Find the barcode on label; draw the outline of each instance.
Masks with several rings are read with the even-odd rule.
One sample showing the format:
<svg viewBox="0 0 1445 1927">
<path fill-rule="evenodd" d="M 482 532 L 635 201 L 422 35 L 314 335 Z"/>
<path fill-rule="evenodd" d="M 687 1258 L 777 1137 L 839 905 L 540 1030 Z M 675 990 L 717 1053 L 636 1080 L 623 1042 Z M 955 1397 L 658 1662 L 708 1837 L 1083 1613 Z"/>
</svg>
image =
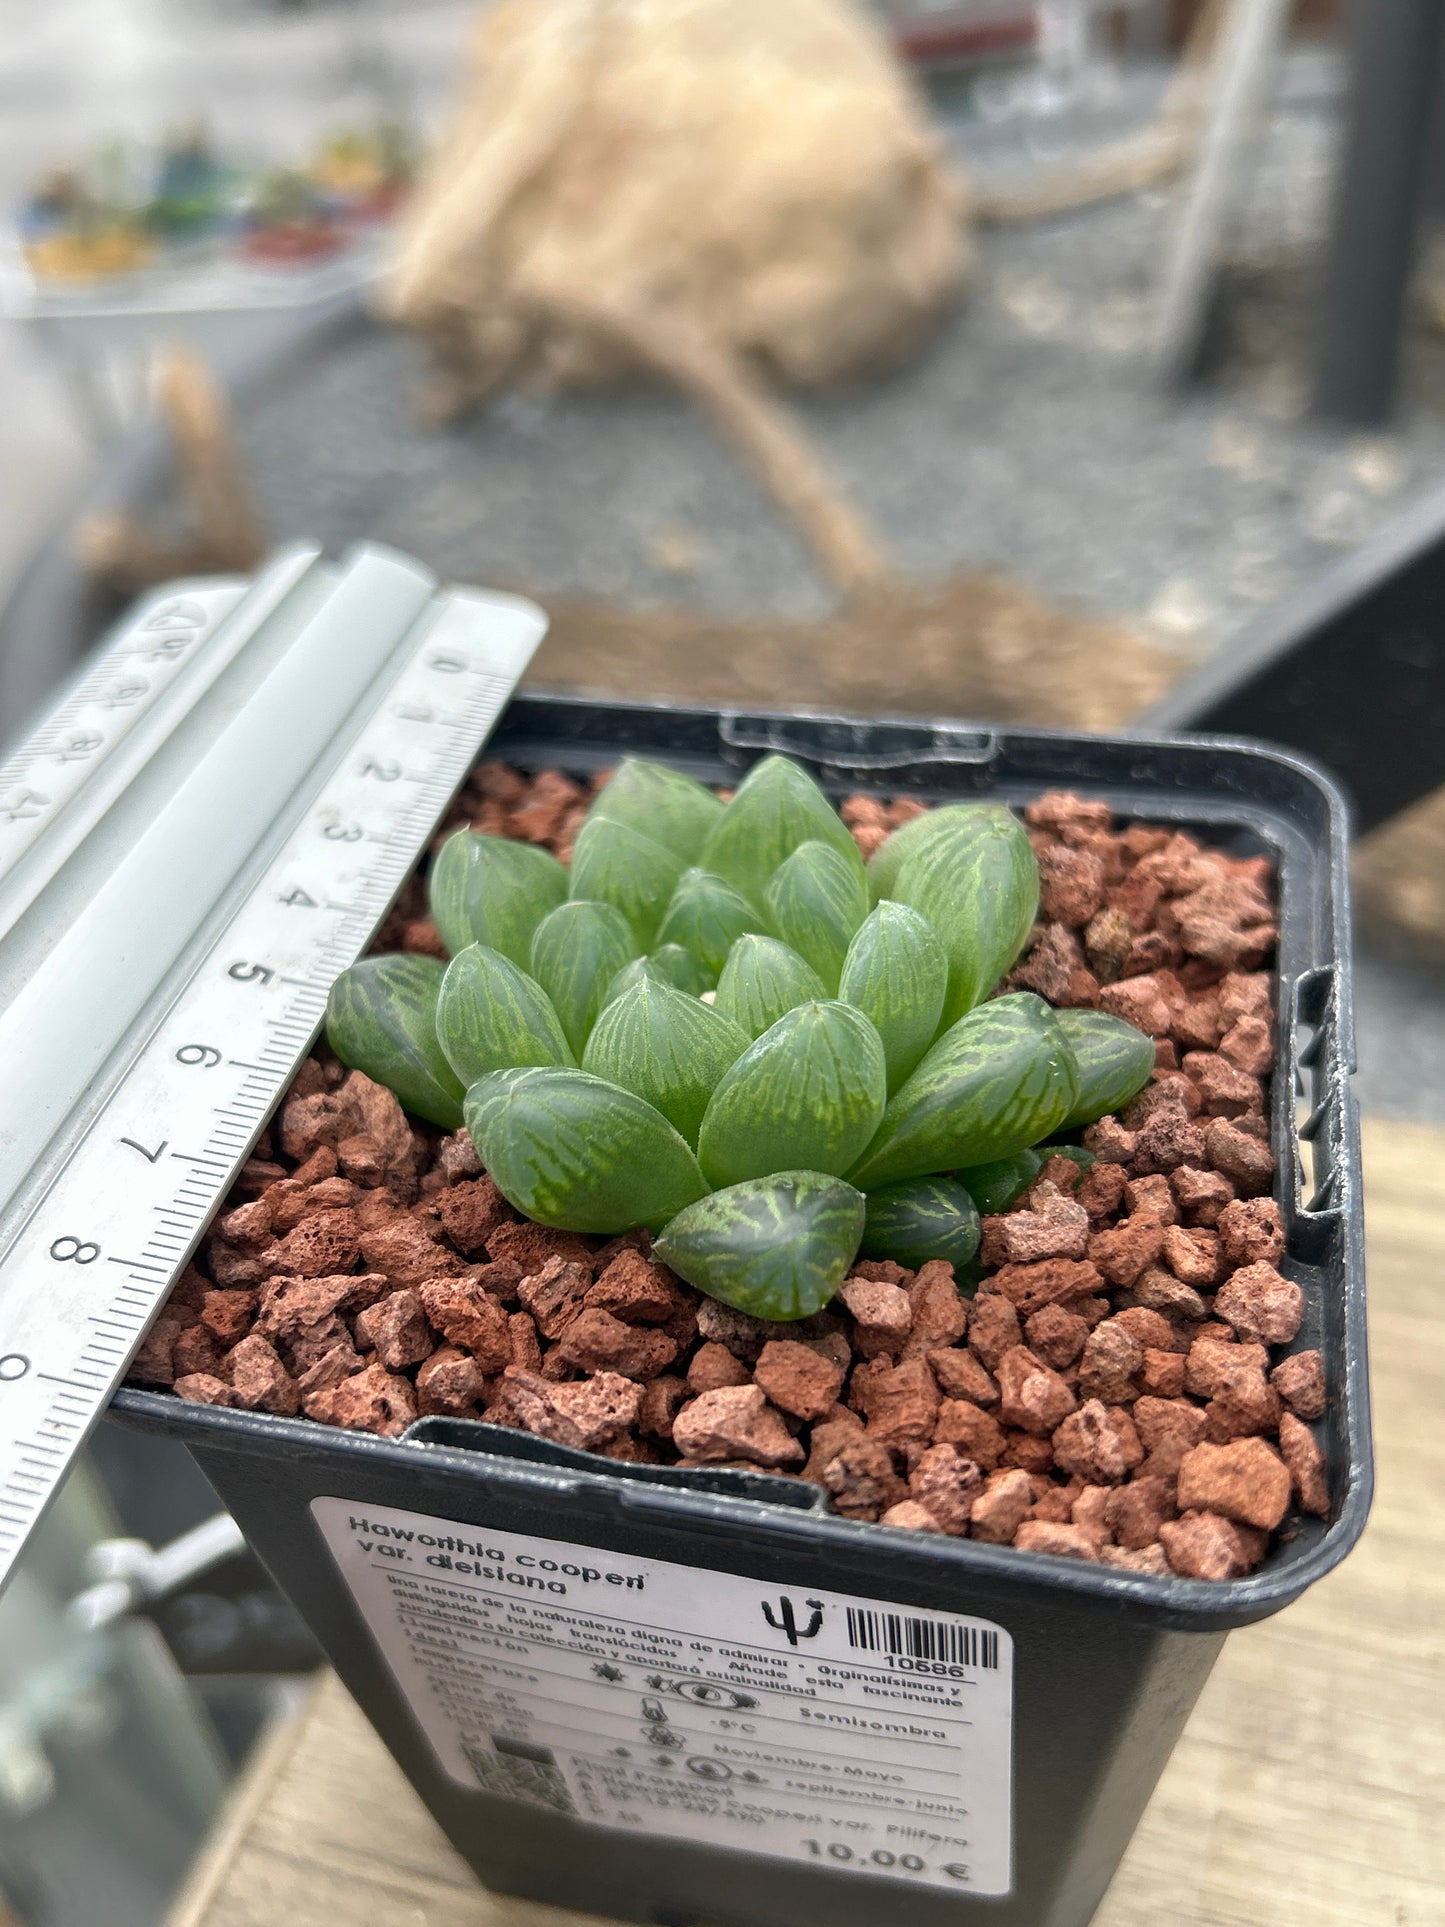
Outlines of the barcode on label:
<svg viewBox="0 0 1445 1927">
<path fill-rule="evenodd" d="M 935 1660 L 996 1670 L 1000 1661 L 997 1631 L 961 1626 L 901 1614 L 849 1607 L 847 1614 L 848 1641 L 854 1649 L 912 1658 Z"/>
</svg>

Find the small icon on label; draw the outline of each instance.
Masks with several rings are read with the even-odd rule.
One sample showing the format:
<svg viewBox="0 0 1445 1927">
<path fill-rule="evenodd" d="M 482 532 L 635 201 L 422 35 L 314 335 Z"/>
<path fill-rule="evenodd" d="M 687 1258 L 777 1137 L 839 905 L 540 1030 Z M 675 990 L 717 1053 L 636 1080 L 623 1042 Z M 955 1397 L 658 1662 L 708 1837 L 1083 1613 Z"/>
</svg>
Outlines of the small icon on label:
<svg viewBox="0 0 1445 1927">
<path fill-rule="evenodd" d="M 624 1677 L 624 1673 L 618 1668 L 606 1662 L 594 1664 L 591 1669 L 594 1676 L 599 1679 L 609 1683 L 620 1682 Z"/>
<path fill-rule="evenodd" d="M 674 1728 L 652 1725 L 644 1728 L 646 1740 L 653 1746 L 659 1748 L 674 1749 L 683 1747 L 687 1742 Z"/>
<path fill-rule="evenodd" d="M 779 1616 L 775 1617 L 771 1604 L 765 1600 L 762 1604 L 762 1612 L 767 1624 L 775 1630 L 784 1632 L 790 1645 L 796 1646 L 800 1639 L 811 1639 L 817 1635 L 822 1626 L 824 1613 L 823 1602 L 810 1598 L 805 1602 L 810 1611 L 810 1617 L 806 1626 L 799 1626 L 793 1602 L 789 1596 L 783 1594 L 780 1601 Z"/>
<path fill-rule="evenodd" d="M 644 1698 L 642 1702 L 642 1713 L 645 1721 L 664 1725 L 668 1720 L 668 1714 L 658 1699 Z"/>
<path fill-rule="evenodd" d="M 724 1763 L 705 1756 L 695 1756 L 686 1762 L 689 1771 L 703 1779 L 713 1781 L 725 1781 L 732 1777 L 731 1769 Z"/>
</svg>

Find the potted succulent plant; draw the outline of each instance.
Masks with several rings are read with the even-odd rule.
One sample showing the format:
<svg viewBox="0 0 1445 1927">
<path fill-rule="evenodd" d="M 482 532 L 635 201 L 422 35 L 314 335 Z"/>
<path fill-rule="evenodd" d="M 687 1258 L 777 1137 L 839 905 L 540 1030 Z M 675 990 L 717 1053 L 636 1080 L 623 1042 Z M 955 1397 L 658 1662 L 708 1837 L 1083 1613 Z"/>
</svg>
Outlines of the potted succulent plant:
<svg viewBox="0 0 1445 1927">
<path fill-rule="evenodd" d="M 430 908 L 452 962 L 401 955 L 368 958 L 341 976 L 331 994 L 327 1035 L 340 1060 L 392 1088 L 409 1109 L 452 1129 L 464 1120 L 483 1163 L 509 1202 L 537 1224 L 609 1236 L 647 1227 L 658 1258 L 697 1289 L 758 1318 L 795 1322 L 823 1309 L 859 1254 L 914 1266 L 940 1256 L 965 1267 L 979 1246 L 978 1193 L 991 1211 L 1014 1198 L 1044 1157 L 1032 1148 L 1125 1106 L 1155 1070 L 1154 1044 L 1140 1029 L 1103 1011 L 1054 1010 L 1033 992 L 989 997 L 1027 942 L 1039 904 L 1038 864 L 1019 818 L 999 805 L 954 805 L 918 817 L 865 862 L 826 796 L 797 764 L 777 755 L 757 763 L 729 802 L 664 764 L 628 759 L 594 801 L 567 869 L 542 849 L 461 829 L 441 849 L 430 875 Z"/>
<path fill-rule="evenodd" d="M 328 1010 L 329 1047 L 370 1095 L 424 1120 L 437 1193 L 357 1204 L 360 1246 L 337 1229 L 347 1209 L 291 1231 L 303 1195 L 347 1194 L 374 1141 L 293 1142 L 262 1262 L 253 1204 L 218 1226 L 228 1265 L 211 1316 L 289 1314 L 318 1392 L 303 1408 L 268 1338 L 246 1337 L 254 1380 L 207 1376 L 204 1323 L 180 1332 L 194 1378 L 121 1396 L 131 1421 L 183 1436 L 461 1852 L 499 1889 L 644 1920 L 720 1918 L 791 1927 L 822 1917 L 874 1927 L 897 1913 L 937 1926 L 1084 1927 L 1228 1629 L 1278 1609 L 1346 1554 L 1370 1497 L 1357 1162 L 1347 1087 L 1349 1020 L 1341 805 L 1315 772 L 1259 748 L 716 714 L 530 697 L 513 703 L 493 750 L 522 770 L 564 769 L 595 793 L 561 856 L 514 836 L 460 829 L 438 848 L 406 951 L 368 956 L 336 981 Z M 1265 1530 L 1221 1520 L 1204 1562 L 1166 1563 L 1158 1534 L 1089 1551 L 1084 1526 L 1047 1523 L 1050 1416 L 1009 1432 L 1013 1455 L 983 1486 L 1043 1490 L 1037 1524 L 941 1524 L 887 1468 L 874 1495 L 770 1475 L 804 1456 L 771 1406 L 774 1452 L 749 1459 L 725 1437 L 668 1457 L 623 1434 L 662 1383 L 576 1365 L 560 1322 L 543 1331 L 545 1292 L 592 1303 L 614 1274 L 654 1297 L 631 1336 L 639 1355 L 678 1356 L 660 1321 L 680 1312 L 724 1379 L 690 1401 L 756 1401 L 772 1342 L 820 1368 L 841 1342 L 855 1382 L 887 1389 L 955 1371 L 970 1439 L 998 1429 L 965 1390 L 1026 1402 L 1046 1334 L 1087 1320 L 998 1290 L 1003 1252 L 1025 1293 L 1043 1272 L 1076 1293 L 1093 1264 L 1028 1247 L 1062 1229 L 1121 1267 L 1134 1243 L 1201 1266 L 1224 1238 L 1208 1224 L 1237 1190 L 1240 1225 L 1272 1236 L 1292 1329 L 1331 1389 L 1321 1432 L 1332 1498 L 1267 1549 Z M 1182 1114 L 1168 1013 L 1149 1021 L 1150 944 L 1100 912 L 1099 952 L 1121 940 L 1117 1014 L 1053 992 L 1040 946 L 1038 842 L 1059 876 L 1067 847 L 1007 806 L 1071 789 L 1083 842 L 1120 807 L 1135 848 L 1181 866 L 1173 903 L 1211 944 L 1207 896 L 1188 909 L 1186 871 L 1275 873 L 1279 919 L 1252 935 L 1253 1047 L 1278 1070 L 1240 1129 L 1228 1116 L 1239 1074 L 1208 1050 L 1209 1127 Z M 1111 1327 L 1081 1367 L 1098 1389 L 1053 1435 L 1108 1417 L 1116 1445 L 1133 1431 L 1107 1388 L 1120 1331 L 1164 1329 L 1151 1287 L 1209 1331 L 1267 1403 L 1268 1343 L 1231 1330 L 1180 1277 L 1134 1272 L 1090 1314 Z M 437 1338 L 385 1265 L 435 1257 L 419 1221 L 440 1208 L 480 1209 L 488 1185 L 505 1201 L 487 1266 L 461 1233 L 435 1286 L 417 1273 L 425 1314 L 477 1331 L 474 1362 Z M 1274 1454 L 1259 1438 L 1209 1445 L 1204 1391 L 1183 1398 L 1185 1351 L 1149 1353 L 1150 1400 L 1229 1462 Z M 862 1313 L 917 1286 L 955 1337 L 913 1357 Z M 856 788 L 917 799 L 865 858 L 835 802 Z M 1294 1079 L 1310 1085 L 1323 1186 L 1312 1199 L 1292 1158 Z M 1139 1494 L 1088 1449 L 1065 1502 L 1102 1510 Z M 473 1383 L 488 1345 L 489 1402 L 411 1399 L 429 1371 Z M 997 1386 L 957 1341 L 964 1293 L 969 1334 L 1006 1326 Z M 1237 1186 L 1179 1160 L 1214 1135 L 1243 1161 Z M 342 1105 L 348 1081 L 316 1064 L 296 1115 Z M 592 1390 L 632 1416 L 584 1435 L 565 1416 Z M 862 1424 L 822 1398 L 814 1415 L 847 1460 Z M 964 1457 L 902 1427 L 895 1464 Z M 1194 1023 L 1225 966 L 1203 962 L 1184 999 Z M 1131 1188 L 1133 1228 L 1078 1208 Z M 525 1313 L 486 1303 L 485 1275 L 508 1274 Z M 544 1270 L 517 1285 L 497 1239 Z M 1302 1359 L 1289 1358 L 1278 1384 L 1310 1396 Z M 308 1236 L 311 1276 L 276 1276 Z M 518 1326 L 534 1348 L 525 1370 L 504 1335 Z"/>
</svg>

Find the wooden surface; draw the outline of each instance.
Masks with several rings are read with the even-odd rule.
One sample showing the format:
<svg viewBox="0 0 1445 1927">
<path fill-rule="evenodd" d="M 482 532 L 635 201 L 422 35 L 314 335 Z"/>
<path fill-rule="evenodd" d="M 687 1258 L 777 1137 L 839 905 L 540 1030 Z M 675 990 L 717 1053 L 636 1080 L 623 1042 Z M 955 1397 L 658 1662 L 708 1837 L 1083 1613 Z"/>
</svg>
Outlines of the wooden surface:
<svg viewBox="0 0 1445 1927">
<path fill-rule="evenodd" d="M 1445 1181 L 1445 1133 L 1376 1122 L 1365 1133 L 1379 1490 L 1365 1542 L 1342 1568 L 1280 1616 L 1230 1637 L 1094 1927 L 1428 1927 L 1445 1921 Z M 488 1895 L 454 1855 L 336 1681 L 324 1678 L 302 1716 L 267 1741 L 168 1925 L 174 1927 L 590 1927 L 591 1918 Z"/>
</svg>

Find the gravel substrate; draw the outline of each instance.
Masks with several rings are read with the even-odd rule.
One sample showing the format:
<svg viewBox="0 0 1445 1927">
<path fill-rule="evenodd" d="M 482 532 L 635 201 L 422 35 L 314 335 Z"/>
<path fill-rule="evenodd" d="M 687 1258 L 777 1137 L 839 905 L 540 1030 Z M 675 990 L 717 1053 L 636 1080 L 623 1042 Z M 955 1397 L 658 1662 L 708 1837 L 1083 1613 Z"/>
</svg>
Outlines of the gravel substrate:
<svg viewBox="0 0 1445 1927">
<path fill-rule="evenodd" d="M 475 1417 L 624 1461 L 735 1467 L 814 1480 L 842 1515 L 1150 1572 L 1220 1580 L 1251 1571 L 1297 1511 L 1329 1516 L 1323 1454 L 1312 1429 L 1326 1405 L 1321 1355 L 1288 1349 L 1301 1327 L 1302 1291 L 1277 1269 L 1284 1247 L 1267 1126 L 1274 924 L 1268 860 L 1231 857 L 1163 827 L 1113 824 L 1106 805 L 1055 792 L 1026 811 L 1044 882 L 1040 925 L 1007 986 L 1115 1012 L 1155 1038 L 1155 1078 L 1127 1109 L 1084 1132 L 1091 1168 L 1055 1156 L 1013 1210 L 984 1220 L 981 1282 L 964 1296 L 948 1264 L 856 1263 L 834 1306 L 797 1325 L 766 1324 L 703 1297 L 650 1259 L 646 1232 L 606 1242 L 535 1226 L 506 1205 L 466 1138 L 413 1125 L 391 1094 L 319 1052 L 307 1062 L 135 1363 L 131 1379 L 198 1401 L 396 1435 L 421 1414 Z M 564 776 L 481 765 L 453 818 L 567 853 L 590 794 Z M 858 796 L 842 808 L 865 855 L 921 806 Z M 439 948 L 415 882 L 378 947 Z"/>
</svg>

